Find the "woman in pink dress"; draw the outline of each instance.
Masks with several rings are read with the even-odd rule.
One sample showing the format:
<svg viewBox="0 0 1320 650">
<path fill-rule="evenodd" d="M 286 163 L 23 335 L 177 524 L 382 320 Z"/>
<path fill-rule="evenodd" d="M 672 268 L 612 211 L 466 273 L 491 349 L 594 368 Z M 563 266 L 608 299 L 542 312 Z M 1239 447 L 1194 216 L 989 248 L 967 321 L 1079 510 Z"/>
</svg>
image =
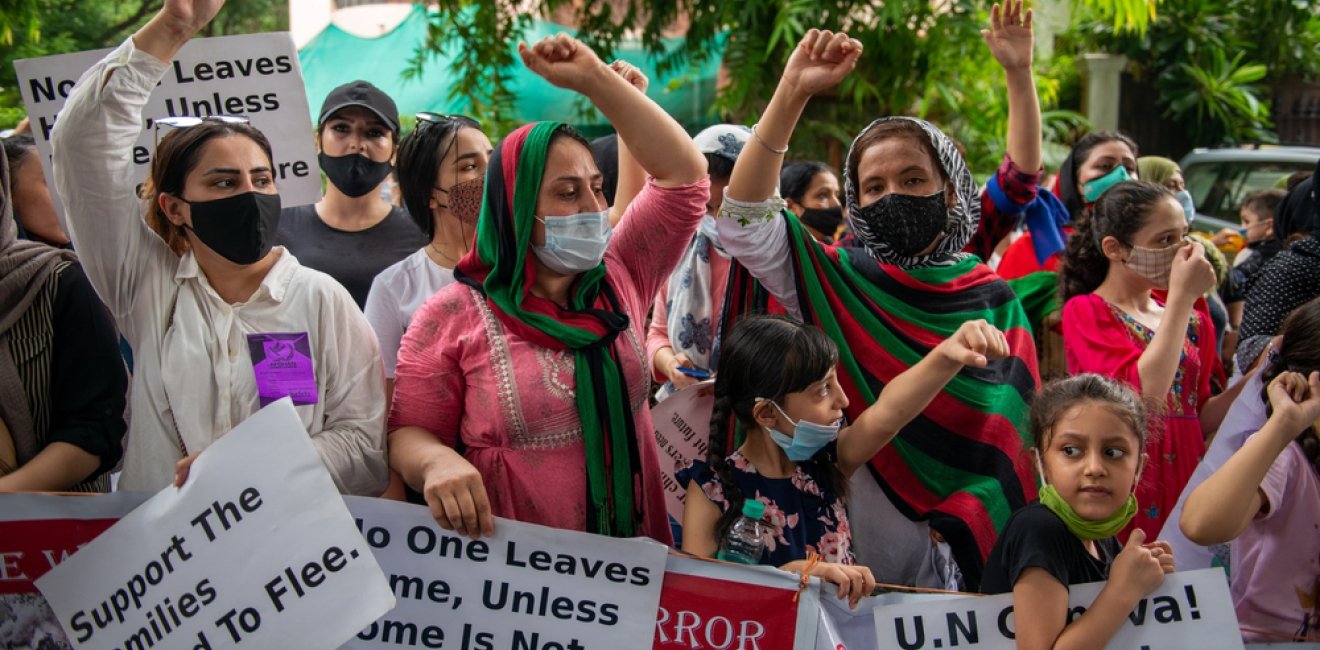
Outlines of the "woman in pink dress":
<svg viewBox="0 0 1320 650">
<path fill-rule="evenodd" d="M 647 310 L 695 231 L 709 197 L 705 160 L 678 123 L 628 81 L 638 73 L 626 66 L 608 67 L 582 43 L 562 35 L 519 50 L 526 66 L 552 83 L 585 95 L 610 120 L 649 179 L 628 206 L 617 229 L 611 229 L 599 173 L 587 142 L 567 126 L 552 122 L 530 123 L 504 138 L 490 158 L 475 245 L 454 270 L 458 281 L 438 292 L 417 311 L 400 348 L 390 429 L 390 462 L 413 490 L 420 492 L 441 526 L 473 537 L 493 534 L 492 515 L 557 527 L 617 536 L 646 535 L 665 542 L 671 541 L 648 403 L 650 384 L 643 350 Z M 621 177 L 619 192 L 638 180 Z M 631 161 L 620 160 L 621 173 L 632 168 Z"/>
<path fill-rule="evenodd" d="M 1214 330 L 1201 295 L 1215 283 L 1215 275 L 1199 244 L 1189 241 L 1182 208 L 1172 193 L 1160 185 L 1142 181 L 1126 181 L 1110 187 L 1076 223 L 1077 229 L 1068 241 L 1060 277 L 1064 305 L 1062 327 L 1069 374 L 1088 372 L 1111 376 L 1134 387 L 1148 403 L 1164 405 L 1163 412 L 1152 418 L 1152 436 L 1146 441 L 1147 462 L 1136 491 L 1139 513 L 1119 537 L 1123 540 L 1133 528 L 1140 528 L 1150 537 L 1158 534 L 1204 451 L 1206 436 L 1213 432 L 1233 394 L 1211 397 L 1210 378 L 1218 367 Z"/>
</svg>

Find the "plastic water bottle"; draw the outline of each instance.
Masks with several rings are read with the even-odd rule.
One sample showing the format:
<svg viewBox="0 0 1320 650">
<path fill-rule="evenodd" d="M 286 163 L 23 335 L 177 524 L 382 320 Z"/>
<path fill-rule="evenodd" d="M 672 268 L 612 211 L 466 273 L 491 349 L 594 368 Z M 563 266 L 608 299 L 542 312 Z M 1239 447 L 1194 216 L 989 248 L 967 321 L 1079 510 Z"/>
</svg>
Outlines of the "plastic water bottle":
<svg viewBox="0 0 1320 650">
<path fill-rule="evenodd" d="M 742 505 L 742 516 L 732 524 L 716 557 L 721 560 L 740 564 L 753 565 L 759 564 L 765 547 L 766 536 L 769 532 L 769 525 L 761 519 L 765 513 L 765 505 L 756 499 L 749 499 Z"/>
</svg>

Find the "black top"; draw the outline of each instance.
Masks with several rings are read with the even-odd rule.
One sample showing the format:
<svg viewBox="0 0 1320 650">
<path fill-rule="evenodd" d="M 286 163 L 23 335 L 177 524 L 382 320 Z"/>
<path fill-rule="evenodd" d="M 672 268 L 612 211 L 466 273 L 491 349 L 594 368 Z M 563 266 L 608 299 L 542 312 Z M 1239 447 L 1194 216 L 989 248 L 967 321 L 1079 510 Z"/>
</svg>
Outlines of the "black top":
<svg viewBox="0 0 1320 650">
<path fill-rule="evenodd" d="M 326 224 L 315 211 L 315 206 L 311 204 L 283 209 L 281 215 L 278 244 L 286 247 L 302 265 L 329 274 L 347 289 L 359 307 L 364 307 L 372 282 L 377 274 L 426 245 L 428 241 L 403 208 L 393 206 L 385 219 L 368 229 L 352 232 L 335 229 Z"/>
<path fill-rule="evenodd" d="M 1082 541 L 1072 533 L 1058 516 L 1037 501 L 1015 512 L 1010 518 L 988 557 L 980 589 L 982 593 L 995 594 L 1011 592 L 1015 583 L 1025 569 L 1035 567 L 1043 569 L 1066 586 L 1107 580 L 1109 566 L 1122 548 L 1114 537 L 1097 541 L 1096 545 L 1102 559 L 1096 559 L 1088 553 Z"/>
<path fill-rule="evenodd" d="M 1253 282 L 1267 263 L 1283 250 L 1283 244 L 1277 238 L 1272 237 L 1246 246 L 1254 253 L 1233 269 L 1233 274 L 1237 279 L 1244 296 Z"/>
<path fill-rule="evenodd" d="M 1251 283 L 1246 295 L 1241 333 L 1242 340 L 1257 335 L 1273 336 L 1278 333 L 1285 318 L 1293 310 L 1312 299 L 1320 295 L 1320 241 L 1313 237 L 1308 237 L 1292 244 L 1290 248 L 1280 253 L 1268 262 Z"/>
<path fill-rule="evenodd" d="M 128 385 L 127 373 L 120 352 L 119 337 L 112 318 L 97 296 L 79 264 L 70 262 L 44 281 L 54 285 L 45 296 L 35 301 L 9 332 L 8 343 L 20 380 L 24 382 L 39 448 L 43 449 L 56 441 L 70 444 L 99 458 L 99 468 L 73 491 L 97 489 L 108 492 L 108 484 L 94 485 L 96 478 L 113 469 L 122 455 L 122 442 L 127 426 L 124 418 Z"/>
</svg>

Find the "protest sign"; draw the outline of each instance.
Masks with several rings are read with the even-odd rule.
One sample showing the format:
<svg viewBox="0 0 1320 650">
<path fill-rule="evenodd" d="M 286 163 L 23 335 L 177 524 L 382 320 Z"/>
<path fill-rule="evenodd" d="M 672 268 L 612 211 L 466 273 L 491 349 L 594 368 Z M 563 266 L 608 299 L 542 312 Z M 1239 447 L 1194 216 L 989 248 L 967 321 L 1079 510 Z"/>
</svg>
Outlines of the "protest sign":
<svg viewBox="0 0 1320 650">
<path fill-rule="evenodd" d="M 0 647 L 16 650 L 71 647 L 58 620 L 33 582 L 67 558 L 149 497 L 149 493 L 122 492 L 106 495 L 0 494 Z"/>
<path fill-rule="evenodd" d="M 667 513 L 681 524 L 683 517 L 683 500 L 686 494 L 686 486 L 679 485 L 675 477 L 676 470 L 683 468 L 694 458 L 705 460 L 713 403 L 713 380 L 708 380 L 688 387 L 671 395 L 652 408 L 652 419 L 656 441 L 661 454 L 661 476 L 666 495 Z"/>
<path fill-rule="evenodd" d="M 167 487 L 35 582 L 77 649 L 140 649 L 161 647 L 203 650 L 237 646 L 271 648 L 334 648 L 393 606 L 389 585 L 343 503 L 289 400 L 283 399 L 261 410 L 206 449 L 192 465 L 190 477 L 182 488 Z"/>
<path fill-rule="evenodd" d="M 653 650 L 809 650 L 815 647 L 816 631 L 819 618 L 820 582 L 813 578 L 808 587 L 799 593 L 800 579 L 798 575 L 767 567 L 754 567 L 707 561 L 673 555 L 668 560 L 654 633 Z"/>
<path fill-rule="evenodd" d="M 878 612 L 883 612 L 887 606 L 966 597 L 965 594 L 953 592 L 914 593 L 893 591 L 865 598 L 855 608 L 849 608 L 847 599 L 839 599 L 831 590 L 832 584 L 823 586 L 820 607 L 820 622 L 817 635 L 816 650 L 859 650 L 883 647 L 877 640 L 875 619 Z"/>
<path fill-rule="evenodd" d="M 425 506 L 376 499 L 344 497 L 362 533 L 387 574 L 398 606 L 363 629 L 342 648 L 361 649 L 403 646 L 471 650 L 594 650 L 620 648 L 620 640 L 649 637 L 664 575 L 666 546 L 644 539 L 617 539 L 495 518 L 495 536 L 474 540 L 440 528 Z"/>
<path fill-rule="evenodd" d="M 1155 650 L 1200 647 L 1223 649 L 1243 647 L 1224 572 L 1218 568 L 1167 574 L 1161 587 L 1141 600 L 1109 643 L 1107 648 Z M 1011 650 L 1015 649 L 1013 601 L 1010 593 L 995 596 L 962 598 L 876 607 L 875 613 L 876 634 L 881 647 L 897 647 L 903 650 L 934 649 L 949 647 Z M 1077 619 L 1093 602 L 1106 583 L 1101 582 L 1070 586 L 1069 591 L 1069 621 Z"/>
<path fill-rule="evenodd" d="M 143 181 L 149 171 L 158 129 L 162 138 L 169 127 L 156 127 L 156 118 L 219 115 L 244 115 L 269 138 L 274 156 L 274 173 L 284 207 L 317 202 L 322 192 L 306 92 L 296 51 L 288 33 L 281 32 L 196 39 L 189 41 L 178 54 L 143 110 L 143 131 L 130 154 L 135 165 L 134 184 Z M 66 98 L 82 74 L 112 50 L 103 49 L 14 61 L 17 80 L 58 215 L 63 219 L 63 207 L 54 188 L 49 137 Z"/>
</svg>

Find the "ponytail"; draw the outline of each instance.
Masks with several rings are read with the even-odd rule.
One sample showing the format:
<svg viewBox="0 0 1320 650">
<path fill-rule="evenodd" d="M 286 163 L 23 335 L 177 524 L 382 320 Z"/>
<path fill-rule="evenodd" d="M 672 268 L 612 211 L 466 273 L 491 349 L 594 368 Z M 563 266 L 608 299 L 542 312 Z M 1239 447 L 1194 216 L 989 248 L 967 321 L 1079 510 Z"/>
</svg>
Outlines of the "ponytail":
<svg viewBox="0 0 1320 650">
<path fill-rule="evenodd" d="M 727 384 L 721 387 L 717 379 L 706 457 L 706 462 L 719 481 L 727 506 L 722 513 L 715 527 L 716 542 L 722 541 L 740 514 L 745 497 L 734 479 L 731 467 L 727 457 L 730 451 L 729 432 L 732 427 L 733 411 L 733 401 Z"/>
<path fill-rule="evenodd" d="M 1267 416 L 1273 415 L 1273 407 L 1269 400 L 1268 389 L 1270 382 L 1286 371 L 1292 370 L 1307 375 L 1320 369 L 1320 339 L 1315 333 L 1320 330 L 1320 298 L 1316 298 L 1302 305 L 1289 314 L 1280 330 L 1282 340 L 1278 354 L 1270 352 L 1270 358 L 1262 371 L 1262 383 L 1261 398 L 1266 408 Z M 1320 476 L 1320 441 L 1310 425 L 1297 434 L 1296 441 L 1314 470 Z"/>
</svg>

